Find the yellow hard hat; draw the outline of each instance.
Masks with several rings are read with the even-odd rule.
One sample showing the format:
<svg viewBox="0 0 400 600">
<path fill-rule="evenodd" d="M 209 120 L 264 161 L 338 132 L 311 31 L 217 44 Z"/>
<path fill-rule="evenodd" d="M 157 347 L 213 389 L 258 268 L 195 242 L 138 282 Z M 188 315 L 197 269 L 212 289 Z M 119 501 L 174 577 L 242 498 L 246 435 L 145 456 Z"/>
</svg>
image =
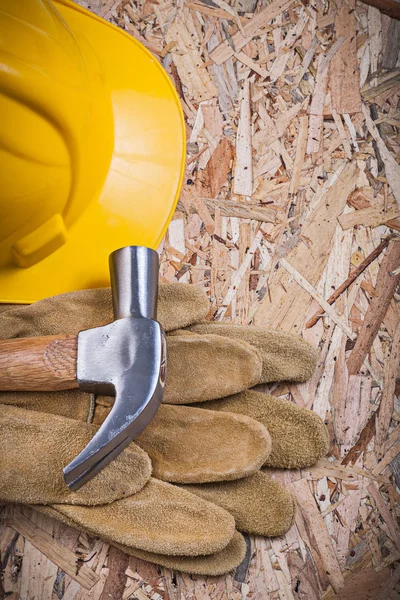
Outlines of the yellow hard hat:
<svg viewBox="0 0 400 600">
<path fill-rule="evenodd" d="M 109 285 L 108 255 L 117 248 L 128 245 L 142 245 L 157 249 L 172 216 L 179 195 L 184 169 L 185 147 L 184 123 L 179 100 L 168 76 L 154 57 L 139 43 L 127 34 L 68 0 L 25 0 L 20 2 L 0 1 L 0 303 L 28 303 L 66 291 Z"/>
</svg>

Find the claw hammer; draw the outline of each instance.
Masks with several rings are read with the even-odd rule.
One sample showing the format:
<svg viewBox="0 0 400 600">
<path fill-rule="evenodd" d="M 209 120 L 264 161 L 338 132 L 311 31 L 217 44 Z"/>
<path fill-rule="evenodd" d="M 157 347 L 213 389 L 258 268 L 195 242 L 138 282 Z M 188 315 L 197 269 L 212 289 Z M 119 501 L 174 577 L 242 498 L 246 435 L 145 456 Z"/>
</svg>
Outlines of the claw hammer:
<svg viewBox="0 0 400 600">
<path fill-rule="evenodd" d="M 165 334 L 157 318 L 158 279 L 159 261 L 157 252 L 146 247 L 127 246 L 110 254 L 110 270 L 114 321 L 107 325 L 82 331 L 76 336 L 49 336 L 0 340 L 0 391 L 54 391 L 78 387 L 85 392 L 116 397 L 113 408 L 90 442 L 63 471 L 65 481 L 70 489 L 77 490 L 106 466 L 138 436 L 154 417 L 162 401 L 166 377 L 167 355 Z"/>
</svg>

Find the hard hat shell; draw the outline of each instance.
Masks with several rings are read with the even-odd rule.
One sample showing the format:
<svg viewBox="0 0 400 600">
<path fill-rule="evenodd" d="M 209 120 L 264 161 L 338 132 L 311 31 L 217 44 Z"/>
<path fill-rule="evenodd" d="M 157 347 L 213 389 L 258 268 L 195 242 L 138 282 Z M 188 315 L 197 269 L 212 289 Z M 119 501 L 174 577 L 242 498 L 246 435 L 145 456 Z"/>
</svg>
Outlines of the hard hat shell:
<svg viewBox="0 0 400 600">
<path fill-rule="evenodd" d="M 142 245 L 157 249 L 172 216 L 181 189 L 185 156 L 185 128 L 179 100 L 168 76 L 154 57 L 137 41 L 121 30 L 68 0 L 26 0 L 19 2 L 0 1 L 0 109 L 2 116 L 0 134 L 0 303 L 29 303 L 61 292 L 109 285 L 108 256 L 114 250 L 125 245 Z"/>
</svg>

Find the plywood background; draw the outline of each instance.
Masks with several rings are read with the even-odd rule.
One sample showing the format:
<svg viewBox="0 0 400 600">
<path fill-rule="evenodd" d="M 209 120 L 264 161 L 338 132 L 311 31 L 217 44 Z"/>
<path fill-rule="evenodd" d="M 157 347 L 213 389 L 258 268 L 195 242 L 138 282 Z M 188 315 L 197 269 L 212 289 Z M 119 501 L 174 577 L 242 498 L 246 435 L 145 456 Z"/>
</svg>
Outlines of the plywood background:
<svg viewBox="0 0 400 600">
<path fill-rule="evenodd" d="M 81 3 L 121 27 L 147 46 L 168 71 L 179 93 L 187 124 L 188 152 L 185 182 L 178 208 L 162 246 L 162 281 L 190 282 L 207 290 L 211 299 L 211 318 L 228 322 L 261 324 L 302 335 L 319 350 L 320 359 L 316 374 L 306 385 L 268 385 L 269 392 L 316 411 L 327 422 L 331 437 L 330 455 L 308 471 L 274 471 L 271 475 L 290 488 L 298 504 L 296 524 L 285 536 L 276 539 L 250 538 L 247 559 L 237 572 L 218 579 L 186 576 L 126 556 L 100 540 L 84 535 L 28 508 L 3 507 L 0 544 L 2 572 L 0 598 L 28 600 L 148 600 L 263 600 L 398 599 L 400 595 L 400 530 L 399 526 L 400 448 L 400 386 L 397 380 L 400 348 L 399 292 L 400 244 L 399 108 L 400 72 L 398 65 L 400 23 L 355 0 L 271 0 L 190 0 L 95 0 Z"/>
</svg>

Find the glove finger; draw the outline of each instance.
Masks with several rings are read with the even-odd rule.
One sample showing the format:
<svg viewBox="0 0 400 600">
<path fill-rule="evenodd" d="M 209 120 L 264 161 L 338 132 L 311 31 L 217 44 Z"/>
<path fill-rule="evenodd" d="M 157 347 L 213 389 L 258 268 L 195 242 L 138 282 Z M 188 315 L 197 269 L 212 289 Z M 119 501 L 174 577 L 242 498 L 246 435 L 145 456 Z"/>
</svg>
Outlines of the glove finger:
<svg viewBox="0 0 400 600">
<path fill-rule="evenodd" d="M 183 483 L 197 483 L 235 479 L 244 477 L 258 470 L 266 461 L 271 449 L 270 437 L 266 429 L 256 421 L 240 415 L 202 410 L 190 407 L 162 405 L 153 420 L 137 440 L 138 445 L 149 454 L 153 467 L 153 476 L 165 481 Z"/>
<path fill-rule="evenodd" d="M 206 318 L 210 305 L 208 298 L 204 291 L 193 284 L 173 283 L 171 284 L 162 284 L 159 286 L 158 309 L 158 319 L 166 331 L 179 329 L 200 321 Z"/>
<path fill-rule="evenodd" d="M 13 406 L 43 413 L 47 413 L 85 422 L 87 422 L 90 414 L 91 406 L 91 395 L 83 392 L 78 389 L 52 392 L 0 392 L 0 404 Z"/>
<path fill-rule="evenodd" d="M 210 334 L 219 335 L 233 339 L 240 339 L 257 348 L 262 357 L 262 374 L 259 383 L 265 383 L 275 381 L 286 381 L 303 382 L 308 380 L 312 375 L 316 366 L 317 354 L 310 344 L 298 336 L 282 332 L 270 330 L 262 327 L 230 325 L 208 322 L 191 326 L 189 330 L 201 334 Z"/>
<path fill-rule="evenodd" d="M 108 503 L 139 491 L 149 479 L 151 474 L 151 464 L 148 455 L 136 445 L 132 444 L 101 472 L 78 491 L 70 491 L 63 479 L 62 470 L 86 445 L 97 430 L 97 426 L 84 424 L 74 420 L 11 406 L 3 406 L 0 415 L 0 501 L 30 504 L 63 503 L 92 505 Z"/>
<path fill-rule="evenodd" d="M 318 415 L 311 411 L 284 400 L 258 392 L 248 391 L 227 398 L 198 405 L 209 410 L 226 411 L 246 415 L 262 423 L 270 433 L 272 444 L 271 452 L 264 465 L 278 468 L 303 468 L 313 465 L 322 457 L 326 455 L 329 449 L 329 437 L 327 429 L 322 420 Z"/>
<path fill-rule="evenodd" d="M 135 548 L 129 547 L 117 543 L 113 544 L 126 553 L 136 557 L 165 567 L 171 569 L 186 573 L 205 576 L 219 576 L 228 573 L 237 567 L 244 559 L 246 552 L 246 545 L 244 537 L 236 530 L 229 544 L 219 552 L 208 555 L 192 557 L 180 556 L 170 556 L 142 551 Z"/>
<path fill-rule="evenodd" d="M 0 313 L 0 339 L 45 335 L 66 334 L 75 335 L 82 330 L 107 324 L 114 320 L 112 308 L 111 292 L 110 288 L 101 288 L 67 293 L 45 299 L 28 306 L 19 306 Z M 189 284 L 166 284 L 159 287 L 158 318 L 166 331 L 185 327 L 205 318 L 209 307 L 209 303 L 207 297 L 201 289 Z"/>
<path fill-rule="evenodd" d="M 295 514 L 295 503 L 288 491 L 265 473 L 258 471 L 250 476 L 240 480 L 217 483 L 210 483 L 199 485 L 186 485 L 181 487 L 223 508 L 233 516 L 238 530 L 252 534 L 271 537 L 283 535 L 293 526 Z"/>
<path fill-rule="evenodd" d="M 163 404 L 151 422 L 135 441 L 151 457 L 154 477 L 172 483 L 199 483 L 215 481 L 224 481 L 245 477 L 257 471 L 266 461 L 271 450 L 271 441 L 268 431 L 260 422 L 242 415 L 225 413 L 184 406 L 176 406 Z M 112 400 L 108 398 L 100 398 L 94 414 L 94 422 L 100 425 L 107 416 L 112 406 Z"/>
<path fill-rule="evenodd" d="M 50 507 L 42 507 L 42 510 L 60 520 L 98 536 L 112 543 L 117 543 L 149 552 L 178 556 L 196 556 L 220 552 L 231 540 L 235 530 L 233 517 L 221 508 L 173 485 L 152 478 L 144 488 L 135 494 L 107 505 L 90 507 L 54 504 Z"/>
<path fill-rule="evenodd" d="M 187 404 L 209 400 L 233 394 L 253 386 L 259 382 L 261 375 L 261 361 L 258 351 L 240 340 L 230 340 L 217 335 L 206 335 L 202 336 L 194 335 L 182 335 L 168 336 L 168 373 L 164 396 L 164 402 L 170 404 Z"/>
<path fill-rule="evenodd" d="M 13 309 L 0 314 L 0 330 L 2 339 L 17 338 L 45 335 L 68 334 L 76 335 L 81 330 L 106 324 L 113 320 L 111 293 L 110 288 L 102 288 L 65 293 L 39 301 L 31 305 L 18 306 Z"/>
</svg>

